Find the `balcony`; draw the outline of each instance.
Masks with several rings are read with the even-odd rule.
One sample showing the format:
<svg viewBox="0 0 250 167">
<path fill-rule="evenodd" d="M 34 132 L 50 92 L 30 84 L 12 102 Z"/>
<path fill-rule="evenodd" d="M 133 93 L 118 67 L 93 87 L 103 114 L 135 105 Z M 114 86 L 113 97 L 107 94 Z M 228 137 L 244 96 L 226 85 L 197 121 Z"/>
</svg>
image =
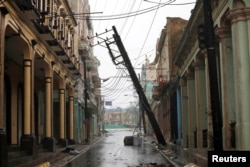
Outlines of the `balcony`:
<svg viewBox="0 0 250 167">
<path fill-rule="evenodd" d="M 88 92 L 88 96 L 89 98 L 87 104 L 88 102 L 87 106 L 88 104 L 88 112 L 92 114 L 98 114 L 97 102 L 96 101 L 94 93 L 90 92 Z"/>
<path fill-rule="evenodd" d="M 15 1 L 17 5 L 24 14 L 26 17 L 27 18 L 30 20 L 35 20 L 40 18 L 40 14 L 39 10 L 35 7 L 35 4 L 33 0 L 15 0 Z"/>
<path fill-rule="evenodd" d="M 90 45 L 89 47 L 88 42 L 80 40 L 79 42 L 78 49 L 79 55 L 85 59 L 86 60 L 90 59 L 91 54 L 90 53 Z"/>
<path fill-rule="evenodd" d="M 88 71 L 97 71 L 97 68 L 98 66 L 96 62 L 92 60 L 85 60 L 86 62 L 86 66 Z"/>
<path fill-rule="evenodd" d="M 42 40 L 49 41 L 53 41 L 55 38 L 51 30 L 51 27 L 48 25 L 44 24 L 39 20 L 35 20 L 37 21 L 33 21 L 33 23 L 39 33 L 40 33 Z"/>
</svg>

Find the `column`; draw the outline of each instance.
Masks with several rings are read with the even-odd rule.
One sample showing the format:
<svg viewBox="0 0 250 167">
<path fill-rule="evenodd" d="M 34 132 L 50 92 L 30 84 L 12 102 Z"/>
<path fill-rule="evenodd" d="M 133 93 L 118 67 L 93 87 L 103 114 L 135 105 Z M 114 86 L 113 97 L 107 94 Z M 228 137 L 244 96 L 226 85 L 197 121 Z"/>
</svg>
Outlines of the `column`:
<svg viewBox="0 0 250 167">
<path fill-rule="evenodd" d="M 236 99 L 235 103 L 236 107 L 235 109 L 236 113 L 236 149 L 241 150 L 250 150 L 250 144 L 249 140 L 250 136 L 250 111 L 249 113 L 250 103 L 249 101 L 250 97 L 250 70 L 249 49 L 249 45 L 250 45 L 248 37 L 249 31 L 248 23 L 249 15 L 247 19 L 248 14 L 244 12 L 248 11 L 243 8 L 235 9 L 230 12 L 229 16 L 231 20 L 232 26 L 233 48 L 234 60 L 235 94 Z"/>
<path fill-rule="evenodd" d="M 205 141 L 203 141 L 203 133 L 207 133 L 205 131 L 207 130 L 206 117 L 207 110 L 206 107 L 206 91 L 204 91 L 206 88 L 205 66 L 205 63 L 203 58 L 201 57 L 199 58 L 195 58 L 197 59 L 195 63 L 194 62 L 195 68 L 195 85 L 196 103 L 196 111 L 197 137 L 197 146 L 198 148 L 202 148 L 203 146 L 203 142 L 206 142 L 206 139 L 204 138 Z M 207 147 L 207 145 L 208 144 L 204 143 L 204 146 Z"/>
<path fill-rule="evenodd" d="M 53 94 L 52 96 L 53 88 L 53 83 L 52 85 L 53 77 L 53 72 L 51 68 L 49 67 L 48 66 L 45 70 L 45 124 L 46 122 L 45 127 L 46 132 L 45 133 L 45 137 L 43 141 L 43 145 L 45 149 L 46 148 L 50 151 L 54 152 L 55 150 L 55 140 L 52 135 L 52 117 L 53 105 L 52 107 L 53 101 Z"/>
<path fill-rule="evenodd" d="M 60 122 L 59 124 L 60 126 L 59 139 L 58 143 L 63 147 L 66 147 L 68 144 L 68 142 L 66 138 L 66 134 L 65 132 L 66 130 L 65 125 L 66 127 L 65 114 L 65 108 L 66 104 L 65 95 L 65 91 L 66 85 L 64 80 L 62 78 L 59 82 L 59 106 L 60 114 L 59 118 Z"/>
<path fill-rule="evenodd" d="M 189 147 L 192 148 L 196 147 L 196 138 L 195 136 L 197 131 L 196 122 L 196 113 L 195 96 L 195 80 L 194 72 L 190 71 L 187 74 L 187 85 L 188 103 L 188 111 L 189 131 Z"/>
<path fill-rule="evenodd" d="M 7 166 L 8 162 L 8 156 L 7 151 L 8 153 L 7 140 L 6 127 L 5 120 L 6 122 L 5 115 L 6 115 L 4 107 L 4 98 L 0 98 L 0 138 L 0 167 L 3 167 Z M 4 48 L 0 49 L 0 89 L 0 96 L 3 97 L 4 97 L 4 62 L 5 62 L 4 57 L 5 59 L 4 52 Z M 4 15 L 0 12 L 0 34 L 0 46 L 4 46 L 5 40 L 5 27 L 4 29 L 5 23 Z"/>
<path fill-rule="evenodd" d="M 187 82 L 186 78 L 183 77 L 180 81 L 181 91 L 181 104 L 182 118 L 185 118 L 183 119 L 182 120 L 182 129 L 183 143 L 182 141 L 183 148 L 188 148 L 189 146 L 188 133 L 189 135 L 189 128 L 188 119 L 187 119 L 189 115 L 188 110 L 188 101 L 187 86 Z"/>
<path fill-rule="evenodd" d="M 36 147 L 36 137 L 32 135 L 32 126 L 31 128 L 32 122 L 32 103 L 31 105 L 32 91 L 33 87 L 32 86 L 32 60 L 27 59 L 22 63 L 24 64 L 23 68 L 24 74 L 24 112 L 23 118 L 24 117 L 23 125 L 24 129 L 24 133 L 21 138 L 21 144 L 20 148 L 21 150 L 25 150 L 28 155 L 32 155 L 35 153 Z"/>
<path fill-rule="evenodd" d="M 75 144 L 74 135 L 74 98 L 73 91 L 74 90 L 70 89 L 69 94 L 69 127 L 70 125 L 69 132 L 69 139 L 68 143 L 71 144 Z"/>
<path fill-rule="evenodd" d="M 181 145 L 182 143 L 182 117 L 181 102 L 181 92 L 180 87 L 178 87 L 176 92 L 177 94 L 177 105 L 176 103 L 177 107 L 177 121 L 178 131 L 178 135 L 177 144 Z"/>
<path fill-rule="evenodd" d="M 216 29 L 216 33 L 220 38 L 220 56 L 221 62 L 220 60 L 221 72 L 221 89 L 222 111 L 223 125 L 222 129 L 223 133 L 223 148 L 225 149 L 234 148 L 235 146 L 235 139 L 234 128 L 236 120 L 235 109 L 235 91 L 234 72 L 233 55 L 232 44 L 231 31 L 230 27 L 221 27 Z"/>
</svg>

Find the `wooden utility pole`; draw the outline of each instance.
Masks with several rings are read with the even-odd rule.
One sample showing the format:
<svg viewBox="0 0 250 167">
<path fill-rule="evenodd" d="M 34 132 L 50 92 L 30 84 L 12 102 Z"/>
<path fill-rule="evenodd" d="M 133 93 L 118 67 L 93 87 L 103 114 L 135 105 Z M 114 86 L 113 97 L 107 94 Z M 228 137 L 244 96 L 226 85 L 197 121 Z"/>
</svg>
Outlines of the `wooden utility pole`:
<svg viewBox="0 0 250 167">
<path fill-rule="evenodd" d="M 166 142 L 159 126 L 155 118 L 154 114 L 151 109 L 151 107 L 148 102 L 141 85 L 135 72 L 129 58 L 125 49 L 118 33 L 115 27 L 113 25 L 112 29 L 113 28 L 114 33 L 113 37 L 121 55 L 117 57 L 117 58 L 121 56 L 123 58 L 124 64 L 128 70 L 134 85 L 138 94 L 139 98 L 144 110 L 145 110 L 149 120 L 155 133 L 157 139 L 159 144 L 166 146 Z M 112 59 L 113 60 L 117 59 L 114 57 L 111 50 L 109 46 L 110 45 L 106 43 L 107 46 Z"/>
</svg>

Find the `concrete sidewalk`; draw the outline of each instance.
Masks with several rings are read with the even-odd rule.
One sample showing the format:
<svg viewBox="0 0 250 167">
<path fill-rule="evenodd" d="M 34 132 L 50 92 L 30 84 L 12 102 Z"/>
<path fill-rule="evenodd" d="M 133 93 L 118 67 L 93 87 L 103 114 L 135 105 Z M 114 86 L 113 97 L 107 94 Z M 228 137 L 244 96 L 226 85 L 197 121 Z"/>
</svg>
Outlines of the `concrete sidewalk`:
<svg viewBox="0 0 250 167">
<path fill-rule="evenodd" d="M 68 146 L 67 148 L 78 150 L 78 154 L 74 155 L 64 151 L 66 148 L 57 148 L 55 152 L 42 152 L 38 153 L 38 159 L 16 166 L 17 167 L 48 167 L 46 166 L 55 167 L 62 167 L 69 163 L 69 162 L 73 160 L 83 153 L 87 151 L 91 146 L 97 143 L 102 140 L 105 135 L 101 135 L 103 136 L 92 138 L 89 144 L 77 144 Z"/>
<path fill-rule="evenodd" d="M 167 142 L 167 146 L 166 147 L 162 147 L 156 144 L 153 138 L 151 136 L 146 138 L 148 141 L 149 139 L 154 146 L 168 162 L 169 162 L 175 167 L 206 167 L 207 165 L 207 150 L 199 150 L 185 149 L 181 148 L 181 146 Z"/>
</svg>

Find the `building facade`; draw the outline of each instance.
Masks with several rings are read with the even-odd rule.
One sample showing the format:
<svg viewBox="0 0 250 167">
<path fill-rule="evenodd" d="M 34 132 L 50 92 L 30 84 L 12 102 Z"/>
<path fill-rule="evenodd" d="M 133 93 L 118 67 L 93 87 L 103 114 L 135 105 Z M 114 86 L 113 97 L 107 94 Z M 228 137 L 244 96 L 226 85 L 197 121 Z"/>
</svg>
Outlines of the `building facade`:
<svg viewBox="0 0 250 167">
<path fill-rule="evenodd" d="M 215 34 L 217 41 L 216 49 L 217 53 L 217 61 L 219 84 L 220 103 L 222 111 L 221 110 L 223 126 L 222 128 L 223 136 L 223 148 L 226 149 L 249 150 L 250 146 L 247 140 L 250 137 L 248 132 L 249 124 L 248 100 L 249 88 L 248 84 L 249 72 L 247 65 L 249 54 L 248 49 L 249 51 L 249 23 L 249 1 L 239 0 L 234 0 L 230 1 L 211 1 L 215 32 Z M 199 49 L 197 40 L 190 37 L 188 41 L 184 39 L 175 57 L 175 62 L 180 67 L 180 71 L 182 82 L 182 88 L 187 95 L 188 96 L 192 94 L 195 100 L 192 106 L 188 99 L 188 114 L 191 119 L 197 118 L 193 125 L 188 126 L 193 127 L 197 127 L 197 148 L 204 147 L 211 145 L 211 143 L 204 146 L 204 141 L 210 141 L 201 136 L 206 128 L 208 132 L 208 137 L 212 135 L 211 128 L 211 119 L 209 118 L 211 114 L 209 94 L 208 61 L 207 52 Z M 201 1 L 197 2 L 197 3 L 192 16 L 187 27 L 186 32 L 193 32 L 197 30 L 197 24 L 203 23 L 203 10 Z M 185 132 L 189 137 L 189 147 L 194 147 L 191 131 L 192 128 L 190 130 Z M 190 52 L 185 54 L 183 54 L 186 47 L 187 47 L 191 40 L 193 45 L 189 48 Z M 193 115 L 189 112 L 195 108 Z"/>
<path fill-rule="evenodd" d="M 65 147 L 69 144 L 81 143 L 93 135 L 98 133 L 97 124 L 100 100 L 99 96 L 95 95 L 95 91 L 100 87 L 100 83 L 97 71 L 99 63 L 97 59 L 93 56 L 93 50 L 87 47 L 90 41 L 86 40 L 87 36 L 91 36 L 92 30 L 90 20 L 86 19 L 80 19 L 74 16 L 74 13 L 89 13 L 90 9 L 87 0 L 70 1 L 64 0 L 37 0 L 31 1 L 12 0 L 0 2 L 0 20 L 1 24 L 0 33 L 0 53 L 1 57 L 0 62 L 0 94 L 2 98 L 0 100 L 0 140 L 1 152 L 0 158 L 1 166 L 6 166 L 8 159 L 7 148 L 14 147 L 20 147 L 20 149 L 35 158 L 38 151 L 38 145 L 43 145 L 43 147 L 49 151 L 54 151 L 56 146 Z M 92 70 L 95 75 L 87 75 Z M 85 18 L 89 17 L 84 15 Z"/>
<path fill-rule="evenodd" d="M 150 63 L 149 59 L 146 56 L 145 62 L 146 63 L 142 65 L 141 76 L 141 85 L 143 85 L 143 88 L 144 92 L 149 104 L 153 103 L 153 87 L 157 85 L 156 76 L 156 66 L 154 63 Z M 144 128 L 144 133 L 148 134 L 152 134 L 152 128 L 148 118 L 146 115 L 146 113 L 143 108 L 143 107 L 140 106 L 140 110 L 142 114 L 142 123 Z"/>
<path fill-rule="evenodd" d="M 181 37 L 174 51 L 166 56 L 172 56 L 172 64 L 176 68 L 169 69 L 174 71 L 169 78 L 171 82 L 167 82 L 163 87 L 166 93 L 159 94 L 159 90 L 157 87 L 153 96 L 156 101 L 162 102 L 161 99 L 166 98 L 167 108 L 158 109 L 155 113 L 162 114 L 164 120 L 164 112 L 169 110 L 170 118 L 162 121 L 158 119 L 160 126 L 162 122 L 171 122 L 161 128 L 167 140 L 173 141 L 172 137 L 177 136 L 176 142 L 182 149 L 185 148 L 184 155 L 188 158 L 197 153 L 207 157 L 207 151 L 214 148 L 213 124 L 212 120 L 211 101 L 210 77 L 208 63 L 208 51 L 199 47 L 198 34 L 198 29 L 199 25 L 204 24 L 204 17 L 203 0 L 198 0 L 193 10 L 190 18 L 183 30 Z M 250 146 L 248 140 L 250 136 L 249 129 L 250 124 L 249 103 L 249 71 L 249 46 L 250 36 L 249 27 L 250 11 L 249 13 L 250 2 L 246 0 L 211 0 L 213 24 L 215 35 L 215 50 L 216 62 L 214 65 L 217 69 L 218 87 L 219 101 L 215 102 L 220 106 L 221 111 L 216 111 L 221 113 L 222 127 L 221 127 L 222 135 L 223 150 L 249 150 Z M 171 32 L 162 39 L 167 40 L 167 36 L 171 36 Z M 206 163 L 200 162 L 201 166 L 206 166 Z M 171 127 L 175 121 L 176 128 Z M 164 66 L 168 66 L 166 61 Z"/>
<path fill-rule="evenodd" d="M 156 83 L 153 89 L 153 95 L 152 93 L 153 100 L 151 104 L 153 111 L 164 136 L 166 141 L 170 141 L 177 142 L 177 140 L 181 143 L 181 128 L 179 123 L 178 125 L 177 117 L 181 115 L 179 107 L 177 109 L 177 103 L 176 90 L 170 85 L 176 81 L 176 76 L 178 72 L 178 68 L 173 62 L 173 55 L 176 49 L 176 47 L 180 41 L 183 31 L 187 23 L 187 21 L 183 19 L 179 18 L 172 17 L 167 17 L 167 21 L 166 25 L 162 31 L 160 37 L 157 42 L 157 49 L 156 56 L 153 63 L 156 67 Z"/>
<path fill-rule="evenodd" d="M 118 109 L 114 111 L 106 111 L 104 114 L 104 126 L 110 126 L 108 125 L 117 126 L 122 126 L 120 125 L 124 126 L 129 124 L 130 123 L 129 118 L 129 113 L 125 111 L 122 109 Z"/>
</svg>

